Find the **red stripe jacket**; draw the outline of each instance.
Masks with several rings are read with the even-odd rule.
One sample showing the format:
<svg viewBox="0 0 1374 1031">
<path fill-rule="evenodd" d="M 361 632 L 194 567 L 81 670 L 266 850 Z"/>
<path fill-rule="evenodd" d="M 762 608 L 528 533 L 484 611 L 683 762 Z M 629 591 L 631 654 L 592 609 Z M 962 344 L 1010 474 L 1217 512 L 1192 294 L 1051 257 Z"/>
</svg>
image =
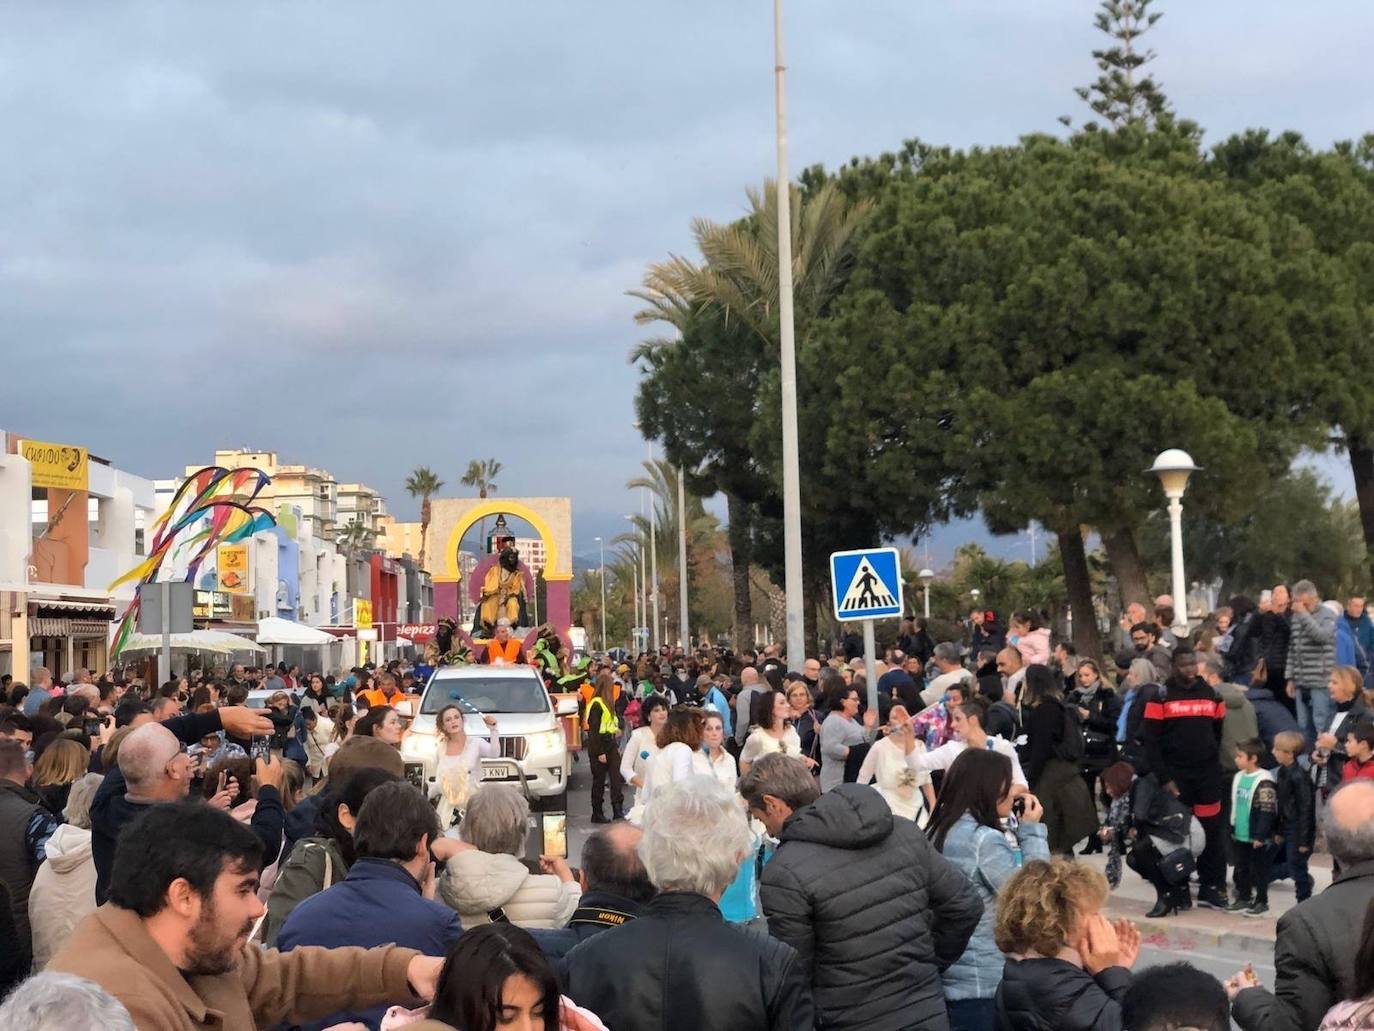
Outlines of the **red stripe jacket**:
<svg viewBox="0 0 1374 1031">
<path fill-rule="evenodd" d="M 1210 769 L 1217 765 L 1226 703 L 1215 690 L 1199 677 L 1186 685 L 1173 681 L 1155 688 L 1145 702 L 1143 724 L 1146 755 L 1151 769 L 1163 784 Z"/>
</svg>

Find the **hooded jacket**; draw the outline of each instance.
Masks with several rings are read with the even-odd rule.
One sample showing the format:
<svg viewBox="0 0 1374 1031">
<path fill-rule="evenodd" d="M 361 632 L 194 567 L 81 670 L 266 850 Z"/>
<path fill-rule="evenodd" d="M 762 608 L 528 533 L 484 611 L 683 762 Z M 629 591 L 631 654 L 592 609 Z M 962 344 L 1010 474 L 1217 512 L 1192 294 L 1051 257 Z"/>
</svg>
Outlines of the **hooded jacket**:
<svg viewBox="0 0 1374 1031">
<path fill-rule="evenodd" d="M 578 906 L 581 892 L 577 882 L 564 882 L 552 875 L 531 873 L 520 859 L 512 855 L 487 853 L 473 849 L 463 851 L 449 859 L 439 888 L 442 899 L 459 913 L 465 928 L 492 922 L 492 913 L 499 909 L 509 922 L 521 927 L 550 929 L 565 927 Z"/>
<path fill-rule="evenodd" d="M 79 922 L 95 908 L 95 884 L 96 876 L 91 843 L 91 830 L 64 823 L 56 829 L 46 844 L 46 859 L 36 874 L 29 897 L 29 910 L 35 969 L 41 971 L 55 952 L 66 942 Z"/>
<path fill-rule="evenodd" d="M 833 1029 L 863 1028 L 872 1031 L 945 1027 L 945 1003 L 939 974 L 961 957 L 984 909 L 968 878 L 937 853 L 914 823 L 894 818 L 886 802 L 872 787 L 843 783 L 792 814 L 781 830 L 779 846 L 761 876 L 762 902 L 772 936 L 794 947 L 811 975 L 818 1028 Z"/>
</svg>

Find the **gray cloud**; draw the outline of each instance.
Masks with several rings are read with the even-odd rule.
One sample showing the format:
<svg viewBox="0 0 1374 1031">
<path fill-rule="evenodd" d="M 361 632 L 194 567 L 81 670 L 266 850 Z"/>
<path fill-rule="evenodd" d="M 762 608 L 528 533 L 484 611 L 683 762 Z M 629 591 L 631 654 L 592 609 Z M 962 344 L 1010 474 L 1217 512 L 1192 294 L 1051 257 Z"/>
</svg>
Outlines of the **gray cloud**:
<svg viewBox="0 0 1374 1031">
<path fill-rule="evenodd" d="M 7 130 L 0 170 L 0 422 L 40 437 L 77 440 L 145 475 L 166 475 L 226 444 L 262 445 L 381 487 L 403 515 L 413 507 L 400 488 L 407 469 L 426 462 L 454 485 L 468 457 L 495 455 L 506 463 L 502 493 L 571 493 L 583 528 L 608 526 L 639 503 L 622 489 L 644 452 L 631 430 L 634 375 L 624 358 L 640 335 L 625 295 L 647 262 L 689 247 L 692 215 L 729 219 L 743 209 L 744 187 L 772 173 L 771 16 L 767 2 L 462 4 L 75 2 L 38 4 L 0 1 L 0 122 Z M 1005 142 L 1083 110 L 1069 90 L 1093 77 L 1091 3 L 1047 0 L 1035 4 L 790 0 L 788 11 L 792 168 L 895 148 L 906 136 L 959 145 Z M 1297 128 L 1318 144 L 1360 133 L 1374 123 L 1374 104 L 1359 71 L 1374 12 L 1354 0 L 1333 0 L 1312 12 L 1222 1 L 1171 5 L 1154 36 L 1158 73 L 1179 110 L 1208 127 L 1210 140 L 1253 124 Z M 480 408 L 509 383 L 498 426 L 479 424 Z"/>
</svg>

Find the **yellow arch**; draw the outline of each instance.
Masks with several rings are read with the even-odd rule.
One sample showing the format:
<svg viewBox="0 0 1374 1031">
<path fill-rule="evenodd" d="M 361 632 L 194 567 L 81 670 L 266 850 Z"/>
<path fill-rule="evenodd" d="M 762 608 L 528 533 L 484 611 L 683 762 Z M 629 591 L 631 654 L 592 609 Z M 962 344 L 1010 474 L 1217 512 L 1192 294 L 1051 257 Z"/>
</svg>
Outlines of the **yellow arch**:
<svg viewBox="0 0 1374 1031">
<path fill-rule="evenodd" d="M 544 577 L 547 582 L 567 581 L 572 579 L 571 575 L 558 572 L 558 552 L 556 540 L 548 524 L 536 511 L 510 499 L 488 499 L 471 508 L 460 518 L 450 536 L 445 550 L 446 576 L 436 579 L 454 581 L 461 579 L 461 571 L 458 566 L 457 557 L 462 538 L 467 531 L 481 520 L 503 513 L 524 519 L 533 527 L 545 544 L 545 566 Z"/>
</svg>

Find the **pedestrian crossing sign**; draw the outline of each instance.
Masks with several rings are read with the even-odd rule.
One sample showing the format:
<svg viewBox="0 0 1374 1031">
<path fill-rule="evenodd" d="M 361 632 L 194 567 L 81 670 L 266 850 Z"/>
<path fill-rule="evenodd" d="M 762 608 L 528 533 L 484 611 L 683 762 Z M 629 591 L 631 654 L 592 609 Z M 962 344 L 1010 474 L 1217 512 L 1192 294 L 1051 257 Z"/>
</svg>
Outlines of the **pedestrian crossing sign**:
<svg viewBox="0 0 1374 1031">
<path fill-rule="evenodd" d="M 875 548 L 833 553 L 830 558 L 835 615 L 841 621 L 876 619 L 903 615 L 903 607 L 899 552 L 894 548 Z"/>
</svg>

